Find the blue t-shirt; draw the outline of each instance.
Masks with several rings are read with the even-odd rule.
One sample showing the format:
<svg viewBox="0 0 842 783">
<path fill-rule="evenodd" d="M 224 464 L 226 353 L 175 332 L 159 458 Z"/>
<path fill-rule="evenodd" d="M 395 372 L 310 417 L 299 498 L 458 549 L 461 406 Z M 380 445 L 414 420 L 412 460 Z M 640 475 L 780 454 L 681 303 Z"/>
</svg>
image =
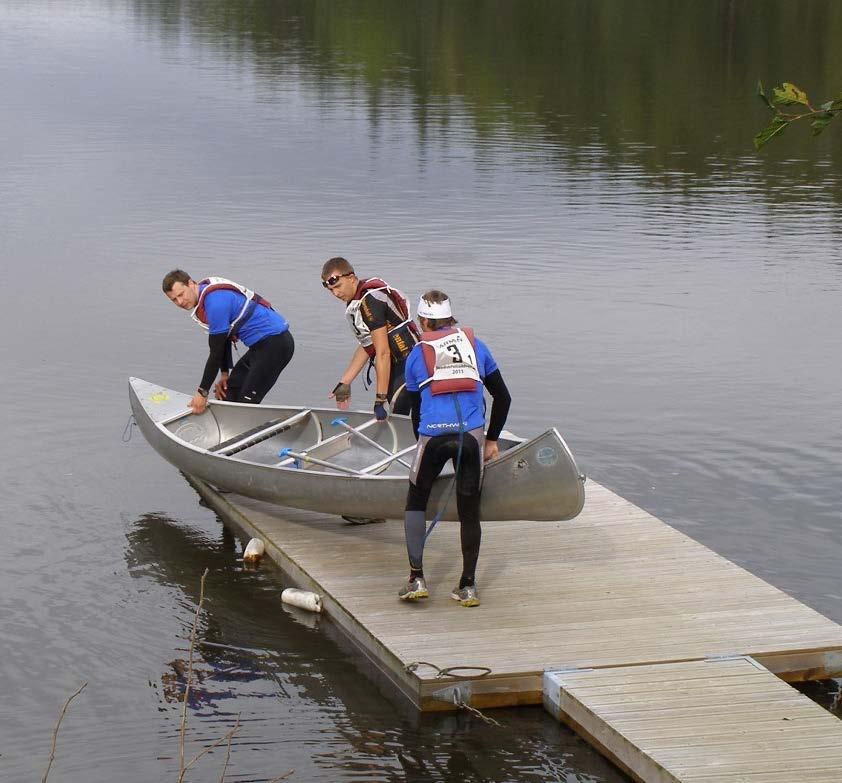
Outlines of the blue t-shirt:
<svg viewBox="0 0 842 783">
<path fill-rule="evenodd" d="M 458 399 L 463 431 L 484 427 L 485 419 L 483 384 L 475 383 L 475 391 L 433 395 L 428 384 L 421 391 L 421 402 L 419 434 L 433 436 L 459 432 L 460 427 L 454 396 Z M 421 384 L 430 377 L 422 353 L 421 343 L 414 346 L 406 361 L 405 370 L 405 383 L 408 391 L 417 392 Z M 482 379 L 497 370 L 497 364 L 485 344 L 475 336 L 474 343 L 479 373 Z"/>
<path fill-rule="evenodd" d="M 210 335 L 227 333 L 231 325 L 243 309 L 246 299 L 244 295 L 231 289 L 220 289 L 209 292 L 203 302 Z M 251 315 L 239 328 L 236 336 L 248 347 L 269 335 L 280 334 L 288 330 L 289 326 L 285 318 L 274 310 L 258 304 L 254 309 Z"/>
</svg>

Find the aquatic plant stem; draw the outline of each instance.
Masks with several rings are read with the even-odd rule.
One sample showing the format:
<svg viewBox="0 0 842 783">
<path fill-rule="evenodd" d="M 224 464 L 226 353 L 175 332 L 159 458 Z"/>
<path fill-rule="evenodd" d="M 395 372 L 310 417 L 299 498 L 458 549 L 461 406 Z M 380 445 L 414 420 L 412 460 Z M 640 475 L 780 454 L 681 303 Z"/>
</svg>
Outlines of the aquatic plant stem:
<svg viewBox="0 0 842 783">
<path fill-rule="evenodd" d="M 228 740 L 230 748 L 230 741 L 233 736 L 240 728 L 239 719 L 239 713 L 234 727 L 213 743 L 207 746 L 197 753 L 194 756 L 184 767 L 184 771 L 182 775 L 194 765 L 200 758 Z"/>
<path fill-rule="evenodd" d="M 219 783 L 224 783 L 225 776 L 230 759 L 231 743 L 234 734 L 238 730 L 240 723 L 240 719 L 241 713 L 238 713 L 235 725 L 232 730 L 229 731 L 227 735 L 227 742 L 225 762 L 224 763 L 219 780 Z"/>
<path fill-rule="evenodd" d="M 182 783 L 187 767 L 184 762 L 185 748 L 185 738 L 189 695 L 192 683 L 193 663 L 193 656 L 199 619 L 204 599 L 204 593 L 205 579 L 208 573 L 208 568 L 205 568 L 200 581 L 200 595 L 194 618 L 190 639 L 188 658 L 188 667 L 186 683 L 183 700 L 180 730 L 179 755 L 179 774 L 177 779 L 178 783 Z M 195 764 L 196 757 L 190 762 Z"/>
<path fill-rule="evenodd" d="M 88 682 L 86 681 L 70 696 L 66 700 L 60 712 L 60 714 L 53 732 L 52 739 L 51 749 L 47 767 L 42 779 L 42 783 L 46 783 L 53 761 L 55 757 L 55 752 L 58 732 L 64 716 L 71 701 L 87 686 Z"/>
<path fill-rule="evenodd" d="M 185 763 L 185 749 L 188 701 L 192 685 L 193 671 L 193 658 L 197 638 L 199 621 L 204 601 L 205 580 L 209 569 L 205 568 L 200 581 L 200 593 L 191 631 L 188 655 L 188 663 L 181 717 L 179 751 L 179 774 L 176 783 L 183 783 L 186 772 L 198 762 L 203 756 L 224 743 L 227 743 L 225 760 L 221 772 L 219 783 L 223 783 L 230 760 L 232 738 L 240 728 L 241 713 L 237 714 L 235 725 L 220 738 L 198 751 L 189 761 Z M 293 773 L 295 769 L 291 769 L 270 783 L 276 783 Z"/>
</svg>

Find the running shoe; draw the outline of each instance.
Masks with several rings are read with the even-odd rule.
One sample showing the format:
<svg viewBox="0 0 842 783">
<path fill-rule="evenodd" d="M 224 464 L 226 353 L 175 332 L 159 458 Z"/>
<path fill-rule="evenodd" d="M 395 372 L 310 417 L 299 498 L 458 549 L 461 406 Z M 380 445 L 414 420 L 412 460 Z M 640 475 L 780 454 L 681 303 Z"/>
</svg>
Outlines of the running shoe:
<svg viewBox="0 0 842 783">
<path fill-rule="evenodd" d="M 453 590 L 450 597 L 464 607 L 471 607 L 480 605 L 477 589 L 475 585 L 471 585 L 461 588 L 457 585 Z"/>
<path fill-rule="evenodd" d="M 400 589 L 398 595 L 401 600 L 412 601 L 429 598 L 429 594 L 424 577 L 410 578 L 407 583 Z"/>
</svg>

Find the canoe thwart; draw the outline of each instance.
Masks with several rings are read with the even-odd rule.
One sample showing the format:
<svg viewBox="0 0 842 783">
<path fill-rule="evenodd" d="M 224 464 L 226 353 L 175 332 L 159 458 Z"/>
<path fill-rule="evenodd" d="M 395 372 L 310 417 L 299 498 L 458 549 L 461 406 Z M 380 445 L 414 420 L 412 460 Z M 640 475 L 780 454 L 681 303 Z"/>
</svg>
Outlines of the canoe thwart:
<svg viewBox="0 0 842 783">
<path fill-rule="evenodd" d="M 230 456 L 288 430 L 305 419 L 311 414 L 310 410 L 306 409 L 284 419 L 271 420 L 235 436 L 207 450 L 225 456 Z"/>
<path fill-rule="evenodd" d="M 411 471 L 411 465 L 402 459 L 399 454 L 394 453 L 349 424 L 347 417 L 337 417 L 331 421 L 331 426 L 341 426 L 350 433 L 358 437 L 371 446 L 390 457 L 390 461 L 396 461 Z M 360 472 L 366 472 L 375 466 L 369 466 Z M 378 467 L 380 463 L 375 463 Z"/>
<path fill-rule="evenodd" d="M 290 457 L 295 467 L 303 467 L 303 465 L 310 463 L 334 470 L 354 475 L 360 475 L 360 471 L 324 460 L 313 457 L 308 454 L 294 451 L 289 448 L 284 448 L 279 451 L 278 456 L 282 461 L 278 466 L 289 464 Z"/>
</svg>

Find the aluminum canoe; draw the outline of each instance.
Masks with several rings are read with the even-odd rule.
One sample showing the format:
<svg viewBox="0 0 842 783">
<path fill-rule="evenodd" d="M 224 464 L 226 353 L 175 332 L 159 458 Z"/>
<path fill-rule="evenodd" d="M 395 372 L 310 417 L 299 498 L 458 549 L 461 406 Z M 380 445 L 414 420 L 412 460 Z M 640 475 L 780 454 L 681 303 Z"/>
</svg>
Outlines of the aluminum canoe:
<svg viewBox="0 0 842 783">
<path fill-rule="evenodd" d="M 129 378 L 129 393 L 132 411 L 140 431 L 155 450 L 178 469 L 223 490 L 285 506 L 333 514 L 363 517 L 403 518 L 409 471 L 416 445 L 409 417 L 394 415 L 379 423 L 367 412 L 211 401 L 203 414 L 196 416 L 187 408 L 191 396 L 136 378 Z M 584 481 L 571 452 L 557 430 L 550 429 L 530 441 L 504 433 L 499 440 L 500 457 L 486 464 L 481 503 L 481 520 L 567 520 L 577 516 L 584 504 Z M 455 492 L 449 491 L 453 473 L 449 466 L 435 482 L 428 507 L 432 516 L 449 494 L 449 501 L 441 519 L 457 519 Z"/>
</svg>

